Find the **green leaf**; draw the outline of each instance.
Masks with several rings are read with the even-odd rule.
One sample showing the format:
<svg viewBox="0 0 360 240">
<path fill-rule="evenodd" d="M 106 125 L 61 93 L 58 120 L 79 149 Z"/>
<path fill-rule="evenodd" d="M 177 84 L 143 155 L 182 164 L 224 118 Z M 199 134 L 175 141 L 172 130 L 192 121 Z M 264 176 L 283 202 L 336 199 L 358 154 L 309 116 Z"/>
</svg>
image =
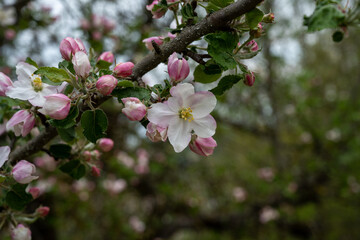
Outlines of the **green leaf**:
<svg viewBox="0 0 360 240">
<path fill-rule="evenodd" d="M 212 63 L 210 61 L 204 65 L 198 65 L 195 70 L 194 73 L 194 81 L 206 84 L 206 83 L 210 83 L 215 81 L 219 79 L 221 77 L 222 71 L 219 65 Z"/>
<path fill-rule="evenodd" d="M 49 123 L 53 126 L 54 126 L 58 128 L 66 128 L 64 129 L 74 126 L 76 123 L 76 118 L 78 117 L 79 113 L 78 107 L 76 106 L 72 106 L 67 117 L 65 119 L 59 120 L 53 119 L 49 120 Z"/>
<path fill-rule="evenodd" d="M 207 10 L 210 12 L 220 10 L 220 9 L 225 7 L 229 5 L 235 1 L 232 0 L 210 0 L 208 6 L 207 5 Z"/>
<path fill-rule="evenodd" d="M 33 200 L 31 194 L 27 193 L 25 190 L 27 186 L 27 184 L 22 184 L 16 183 L 18 184 L 13 185 L 11 190 L 6 194 L 5 200 L 9 207 L 15 210 L 22 210 L 29 202 Z"/>
<path fill-rule="evenodd" d="M 325 5 L 318 5 L 314 12 L 310 17 L 304 17 L 304 25 L 308 26 L 308 31 L 311 32 L 317 31 L 328 28 L 336 28 L 339 26 L 344 22 L 345 16 L 337 7 L 335 4 L 329 4 Z"/>
<path fill-rule="evenodd" d="M 243 77 L 242 75 L 229 75 L 222 78 L 219 83 L 218 86 L 211 90 L 210 90 L 214 95 L 219 96 L 223 94 L 226 91 L 232 88 L 232 86 L 244 78 Z"/>
<path fill-rule="evenodd" d="M 81 125 L 83 129 L 83 133 L 86 138 L 90 141 L 94 143 L 96 143 L 97 139 L 101 138 L 106 136 L 105 131 L 107 130 L 108 122 L 106 114 L 102 111 L 102 110 L 98 109 L 94 111 L 93 110 L 89 110 L 84 112 L 81 117 Z"/>
<path fill-rule="evenodd" d="M 57 83 L 61 83 L 65 81 L 69 81 L 70 79 L 67 73 L 64 69 L 60 69 L 53 67 L 41 67 L 36 71 L 34 73 L 39 75 L 43 78 L 44 77 L 48 78 L 51 82 Z"/>
<path fill-rule="evenodd" d="M 27 57 L 25 61 L 27 63 L 34 66 L 34 67 L 39 68 L 36 62 L 29 57 Z"/>
<path fill-rule="evenodd" d="M 76 136 L 75 127 L 76 126 L 73 126 L 69 128 L 64 129 L 66 128 L 57 128 L 57 131 L 62 140 L 68 143 L 72 143 Z"/>
<path fill-rule="evenodd" d="M 254 9 L 247 13 L 246 14 L 246 20 L 251 30 L 252 29 L 257 28 L 259 22 L 260 23 L 262 21 L 264 14 L 260 9 L 256 8 L 254 8 Z"/>
<path fill-rule="evenodd" d="M 233 57 L 233 51 L 237 45 L 239 38 L 237 34 L 229 32 L 218 32 L 220 33 L 215 33 L 209 34 L 205 36 L 205 39 L 208 43 L 208 53 L 212 56 L 216 63 L 218 63 L 224 70 L 231 69 L 235 68 L 237 64 Z"/>
<path fill-rule="evenodd" d="M 71 146 L 64 144 L 55 144 L 50 146 L 49 150 L 52 156 L 56 158 L 61 158 L 65 159 L 66 158 L 70 158 L 71 154 L 71 150 L 72 150 Z"/>
<path fill-rule="evenodd" d="M 122 80 L 118 82 L 117 86 L 119 87 L 123 87 L 125 88 L 130 87 L 134 87 L 134 83 L 132 81 L 126 80 Z"/>
<path fill-rule="evenodd" d="M 100 60 L 96 63 L 96 67 L 99 69 L 103 69 L 108 70 L 109 68 L 112 64 L 112 63 L 102 60 Z"/>
<path fill-rule="evenodd" d="M 72 63 L 73 62 L 65 60 L 63 61 L 58 64 L 58 68 L 64 69 L 68 69 L 71 73 L 75 75 L 76 74 Z"/>
<path fill-rule="evenodd" d="M 113 71 L 105 69 L 101 69 L 99 72 L 99 75 L 100 77 L 106 75 L 112 75 Z"/>
<path fill-rule="evenodd" d="M 79 160 L 73 160 L 66 163 L 59 168 L 62 172 L 66 173 L 72 177 L 73 178 L 78 180 L 79 179 L 83 177 L 86 173 L 86 169 L 85 165 L 81 164 Z"/>
<path fill-rule="evenodd" d="M 75 87 L 71 85 L 67 85 L 64 91 L 64 94 L 67 95 L 71 94 L 73 92 L 74 88 Z"/>
<path fill-rule="evenodd" d="M 121 99 L 124 98 L 131 97 L 135 97 L 141 100 L 141 101 L 146 100 L 146 101 L 150 100 L 151 96 L 151 91 L 147 89 L 138 87 L 133 87 L 135 88 L 121 88 L 123 89 L 116 88 L 112 93 L 112 95 L 117 97 L 119 102 L 121 102 Z"/>
</svg>

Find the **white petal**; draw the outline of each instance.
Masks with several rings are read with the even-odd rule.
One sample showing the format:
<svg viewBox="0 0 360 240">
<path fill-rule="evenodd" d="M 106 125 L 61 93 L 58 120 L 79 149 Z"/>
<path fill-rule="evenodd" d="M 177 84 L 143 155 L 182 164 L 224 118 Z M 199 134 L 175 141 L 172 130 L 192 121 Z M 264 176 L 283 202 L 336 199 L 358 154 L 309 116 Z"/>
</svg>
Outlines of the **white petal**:
<svg viewBox="0 0 360 240">
<path fill-rule="evenodd" d="M 170 89 L 170 94 L 174 97 L 178 99 L 179 104 L 183 107 L 189 107 L 188 101 L 190 96 L 191 96 L 195 93 L 194 86 L 189 83 L 182 83 L 184 84 L 179 84 L 175 86 Z"/>
<path fill-rule="evenodd" d="M 151 106 L 151 109 L 148 109 L 148 116 L 147 116 L 150 122 L 155 123 L 155 124 L 165 128 L 168 126 L 170 121 L 175 118 L 178 118 L 178 113 L 177 113 L 173 111 L 168 107 L 167 103 L 156 103 Z"/>
<path fill-rule="evenodd" d="M 179 112 L 179 110 L 183 107 L 180 105 L 181 103 L 181 102 L 179 103 L 179 98 L 171 97 L 170 97 L 167 102 L 168 107 L 172 110 L 171 111 L 175 112 Z"/>
<path fill-rule="evenodd" d="M 217 102 L 216 98 L 213 93 L 206 91 L 202 91 L 204 92 L 198 92 L 193 95 L 189 98 L 189 103 L 192 110 L 193 117 L 196 119 L 205 117 L 211 113 L 215 107 Z"/>
<path fill-rule="evenodd" d="M 8 157 L 10 153 L 10 147 L 8 146 L 3 146 L 5 147 L 0 147 L 0 168 L 2 167 L 4 163 L 8 160 Z"/>
<path fill-rule="evenodd" d="M 208 116 L 198 119 L 196 119 L 190 123 L 191 127 L 191 128 L 199 137 L 206 138 L 213 136 L 215 134 L 216 126 L 216 122 L 214 118 L 210 115 L 206 115 Z"/>
<path fill-rule="evenodd" d="M 39 92 L 38 91 L 34 98 L 27 100 L 34 106 L 43 107 L 45 103 L 46 100 L 43 95 Z"/>
<path fill-rule="evenodd" d="M 14 83 L 14 87 L 9 87 L 6 92 L 6 95 L 11 98 L 23 100 L 28 100 L 35 97 L 36 95 L 36 93 L 32 87 L 30 86 L 17 87 L 19 81 L 17 81 Z"/>
<path fill-rule="evenodd" d="M 16 67 L 16 73 L 18 76 L 18 80 L 21 81 L 30 81 L 31 76 L 37 69 L 37 68 L 27 63 L 23 62 L 19 62 Z"/>
<path fill-rule="evenodd" d="M 184 150 L 188 145 L 190 143 L 191 137 L 191 131 L 190 127 L 189 122 L 185 121 L 182 119 L 178 118 L 174 118 L 170 123 L 168 130 L 168 137 L 171 144 L 173 145 L 175 152 L 180 152 Z"/>
</svg>

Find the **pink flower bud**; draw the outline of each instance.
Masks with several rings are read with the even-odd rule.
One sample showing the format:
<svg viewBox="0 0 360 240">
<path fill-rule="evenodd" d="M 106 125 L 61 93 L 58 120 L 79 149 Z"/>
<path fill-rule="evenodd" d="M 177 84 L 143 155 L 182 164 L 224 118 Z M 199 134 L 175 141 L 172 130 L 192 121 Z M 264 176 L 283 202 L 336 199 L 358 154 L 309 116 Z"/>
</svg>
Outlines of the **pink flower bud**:
<svg viewBox="0 0 360 240">
<path fill-rule="evenodd" d="M 83 43 L 80 39 L 74 39 L 70 37 L 66 37 L 68 38 L 63 39 L 61 43 L 60 44 L 60 52 L 62 56 L 65 60 L 70 61 L 73 56 L 74 56 L 76 52 L 80 51 L 86 53 L 87 53 L 85 47 Z"/>
<path fill-rule="evenodd" d="M 108 51 L 107 52 L 103 52 L 99 57 L 98 60 L 102 60 L 107 62 L 112 63 L 114 62 L 114 56 L 112 52 Z"/>
<path fill-rule="evenodd" d="M 90 161 L 92 156 L 91 155 L 90 151 L 85 151 L 84 150 L 83 155 L 86 161 Z"/>
<path fill-rule="evenodd" d="M 7 29 L 5 32 L 5 39 L 9 40 L 10 41 L 14 39 L 16 35 L 16 31 L 12 29 Z"/>
<path fill-rule="evenodd" d="M 189 74 L 190 70 L 188 62 L 184 59 L 178 59 L 176 53 L 174 53 L 169 57 L 168 62 L 168 73 L 170 77 L 171 80 L 175 82 L 179 82 L 185 79 Z"/>
<path fill-rule="evenodd" d="M 101 32 L 97 31 L 93 31 L 95 32 L 92 32 L 92 38 L 97 41 L 100 41 L 103 36 Z"/>
<path fill-rule="evenodd" d="M 98 145 L 100 149 L 104 152 L 108 152 L 111 151 L 114 145 L 114 143 L 112 139 L 108 138 L 102 138 L 98 140 Z"/>
<path fill-rule="evenodd" d="M 98 150 L 96 150 L 96 149 L 92 151 L 91 154 L 92 157 L 96 159 L 94 160 L 98 160 L 100 158 L 101 154 Z"/>
<path fill-rule="evenodd" d="M 13 115 L 11 119 L 7 122 L 6 126 L 7 130 L 12 130 L 14 131 L 16 136 L 20 136 L 21 135 L 24 137 L 32 130 L 35 125 L 35 118 L 32 113 L 26 110 L 20 110 Z"/>
<path fill-rule="evenodd" d="M 92 175 L 95 177 L 100 177 L 101 174 L 100 169 L 95 166 L 92 166 L 91 172 L 92 170 Z"/>
<path fill-rule="evenodd" d="M 89 30 L 91 26 L 89 21 L 86 19 L 82 19 L 80 23 L 81 28 L 84 30 Z"/>
<path fill-rule="evenodd" d="M 248 73 L 245 75 L 244 84 L 248 86 L 253 86 L 253 85 L 255 81 L 255 76 L 253 72 L 249 72 L 251 73 Z"/>
<path fill-rule="evenodd" d="M 274 13 L 267 13 L 269 14 L 265 14 L 263 17 L 262 22 L 269 23 L 273 23 L 275 18 Z"/>
<path fill-rule="evenodd" d="M 74 66 L 74 69 L 77 75 L 83 78 L 87 78 L 89 75 L 91 68 L 90 62 L 88 57 L 86 53 L 79 51 L 80 52 L 76 52 L 73 57 L 72 62 Z"/>
<path fill-rule="evenodd" d="M 152 37 L 144 39 L 142 42 L 145 43 L 146 48 L 151 51 L 152 50 L 154 49 L 152 43 L 153 40 L 158 46 L 159 44 L 159 46 L 163 44 L 163 37 L 161 37 L 155 36 L 157 37 Z"/>
<path fill-rule="evenodd" d="M 134 64 L 131 62 L 126 62 L 124 63 L 120 63 L 116 65 L 113 71 L 115 76 L 120 78 L 124 78 L 130 76 L 132 73 L 132 69 L 134 68 Z"/>
<path fill-rule="evenodd" d="M 0 96 L 5 96 L 5 93 L 7 89 L 9 86 L 13 86 L 11 79 L 3 73 L 1 71 L 0 73 Z"/>
<path fill-rule="evenodd" d="M 147 125 L 147 130 L 146 135 L 152 142 L 156 142 L 161 141 L 165 142 L 167 138 L 167 128 L 165 128 L 158 126 L 155 124 L 151 122 Z"/>
<path fill-rule="evenodd" d="M 46 206 L 42 207 L 40 207 L 36 209 L 36 214 L 40 216 L 41 217 L 45 217 L 49 214 L 50 210 L 50 208 Z"/>
<path fill-rule="evenodd" d="M 257 29 L 254 29 L 250 30 L 250 35 L 254 38 L 260 38 L 263 32 L 263 28 L 261 23 L 259 23 L 257 27 Z"/>
<path fill-rule="evenodd" d="M 167 9 L 162 7 L 160 8 L 156 8 L 158 9 L 154 10 L 155 5 L 156 5 L 160 3 L 159 0 L 154 0 L 151 4 L 146 6 L 146 9 L 150 11 L 151 11 L 151 12 L 153 16 L 153 18 L 157 19 L 160 18 L 165 15 L 165 14 L 167 10 Z"/>
<path fill-rule="evenodd" d="M 111 93 L 117 85 L 118 82 L 116 78 L 110 75 L 104 75 L 98 79 L 96 83 L 96 87 L 100 93 L 106 96 L 110 94 L 112 94 Z"/>
<path fill-rule="evenodd" d="M 36 170 L 36 169 L 35 165 L 25 160 L 21 160 L 15 165 L 12 171 L 13 178 L 19 183 L 24 184 L 26 184 L 38 178 L 38 176 L 34 176 L 31 174 L 35 174 Z"/>
<path fill-rule="evenodd" d="M 31 240 L 31 233 L 30 229 L 21 224 L 18 224 L 17 227 L 12 229 L 11 232 L 11 239 L 14 240 Z"/>
<path fill-rule="evenodd" d="M 213 154 L 214 149 L 217 145 L 216 141 L 211 137 L 207 138 L 196 137 L 196 139 L 189 144 L 190 149 L 195 153 L 202 156 L 209 156 Z"/>
<path fill-rule="evenodd" d="M 102 21 L 104 27 L 104 31 L 107 33 L 111 31 L 115 28 L 116 24 L 115 22 L 104 17 L 103 16 Z"/>
<path fill-rule="evenodd" d="M 258 51 L 259 48 L 257 43 L 255 42 L 257 41 L 252 40 L 245 45 L 245 46 L 250 49 L 251 52 L 255 52 Z"/>
<path fill-rule="evenodd" d="M 145 117 L 146 113 L 146 107 L 138 98 L 132 97 L 127 97 L 129 98 L 125 98 L 121 99 L 123 103 L 125 106 L 122 110 L 123 113 L 127 116 L 129 120 L 134 121 L 139 121 L 143 119 Z"/>
<path fill-rule="evenodd" d="M 38 197 L 40 194 L 40 189 L 36 187 L 31 187 L 28 192 L 32 195 L 33 199 L 39 198 Z"/>
<path fill-rule="evenodd" d="M 71 105 L 71 99 L 69 98 L 65 95 L 60 93 L 61 94 L 52 94 L 44 97 L 46 98 L 45 103 L 43 108 L 41 112 L 42 112 L 46 115 L 50 116 L 52 118 L 59 120 L 65 119 L 68 116 Z"/>
</svg>

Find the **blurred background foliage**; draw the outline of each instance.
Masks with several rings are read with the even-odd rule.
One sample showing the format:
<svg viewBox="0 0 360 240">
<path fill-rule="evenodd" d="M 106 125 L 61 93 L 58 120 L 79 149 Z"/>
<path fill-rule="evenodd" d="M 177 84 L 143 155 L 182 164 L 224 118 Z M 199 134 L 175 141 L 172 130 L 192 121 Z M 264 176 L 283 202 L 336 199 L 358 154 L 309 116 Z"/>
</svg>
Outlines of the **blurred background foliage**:
<svg viewBox="0 0 360 240">
<path fill-rule="evenodd" d="M 245 62 L 258 76 L 252 89 L 240 83 L 220 99 L 214 114 L 218 125 L 215 137 L 218 145 L 213 156 L 202 159 L 188 150 L 176 155 L 169 143 L 151 143 L 145 136 L 145 131 L 139 123 L 131 123 L 121 114 L 120 106 L 113 101 L 109 101 L 102 106 L 109 118 L 108 136 L 115 140 L 115 148 L 109 153 L 104 153 L 98 163 L 102 170 L 100 178 L 89 176 L 76 182 L 56 169 L 56 162 L 40 153 L 34 159 L 41 177 L 35 184 L 44 192 L 27 210 L 32 210 L 41 204 L 50 206 L 51 211 L 47 218 L 30 225 L 34 239 L 158 239 L 186 240 L 275 239 L 360 239 L 359 226 L 360 178 L 360 136 L 357 131 L 360 124 L 360 46 L 359 29 L 350 28 L 341 44 L 332 42 L 330 30 L 308 34 L 302 24 L 303 15 L 310 15 L 315 7 L 314 1 L 266 0 L 262 7 L 267 12 L 271 9 L 275 14 L 276 23 L 266 29 L 266 34 L 261 40 L 262 53 L 253 60 Z M 97 0 L 84 0 L 78 1 L 2 0 L 0 20 L 5 9 L 14 8 L 13 21 L 0 27 L 0 69 L 13 77 L 15 64 L 29 56 L 41 64 L 55 65 L 62 60 L 57 47 L 65 36 L 80 37 L 99 54 L 103 51 L 114 51 L 118 61 L 137 61 L 148 53 L 141 40 L 150 36 L 165 35 L 172 18 L 171 13 L 154 22 L 145 6 L 149 1 Z M 150 81 L 163 79 L 167 76 L 160 67 L 144 77 Z M 7 239 L 5 230 L 0 237 Z M 207 87 L 197 84 L 198 89 Z"/>
</svg>

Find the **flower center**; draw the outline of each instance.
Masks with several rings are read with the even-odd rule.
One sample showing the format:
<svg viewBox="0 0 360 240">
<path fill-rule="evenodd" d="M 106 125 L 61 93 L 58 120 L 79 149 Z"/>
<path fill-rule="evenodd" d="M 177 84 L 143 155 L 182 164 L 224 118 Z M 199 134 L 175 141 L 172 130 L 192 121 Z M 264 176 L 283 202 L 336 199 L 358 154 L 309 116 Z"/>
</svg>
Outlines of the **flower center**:
<svg viewBox="0 0 360 240">
<path fill-rule="evenodd" d="M 194 118 L 192 114 L 192 110 L 189 106 L 188 108 L 182 108 L 179 112 L 179 114 L 180 118 L 184 119 L 186 121 L 188 120 L 190 123 L 193 119 L 194 121 Z"/>
<path fill-rule="evenodd" d="M 42 89 L 42 81 L 39 75 L 32 75 L 32 84 L 35 91 L 41 91 Z"/>
</svg>

